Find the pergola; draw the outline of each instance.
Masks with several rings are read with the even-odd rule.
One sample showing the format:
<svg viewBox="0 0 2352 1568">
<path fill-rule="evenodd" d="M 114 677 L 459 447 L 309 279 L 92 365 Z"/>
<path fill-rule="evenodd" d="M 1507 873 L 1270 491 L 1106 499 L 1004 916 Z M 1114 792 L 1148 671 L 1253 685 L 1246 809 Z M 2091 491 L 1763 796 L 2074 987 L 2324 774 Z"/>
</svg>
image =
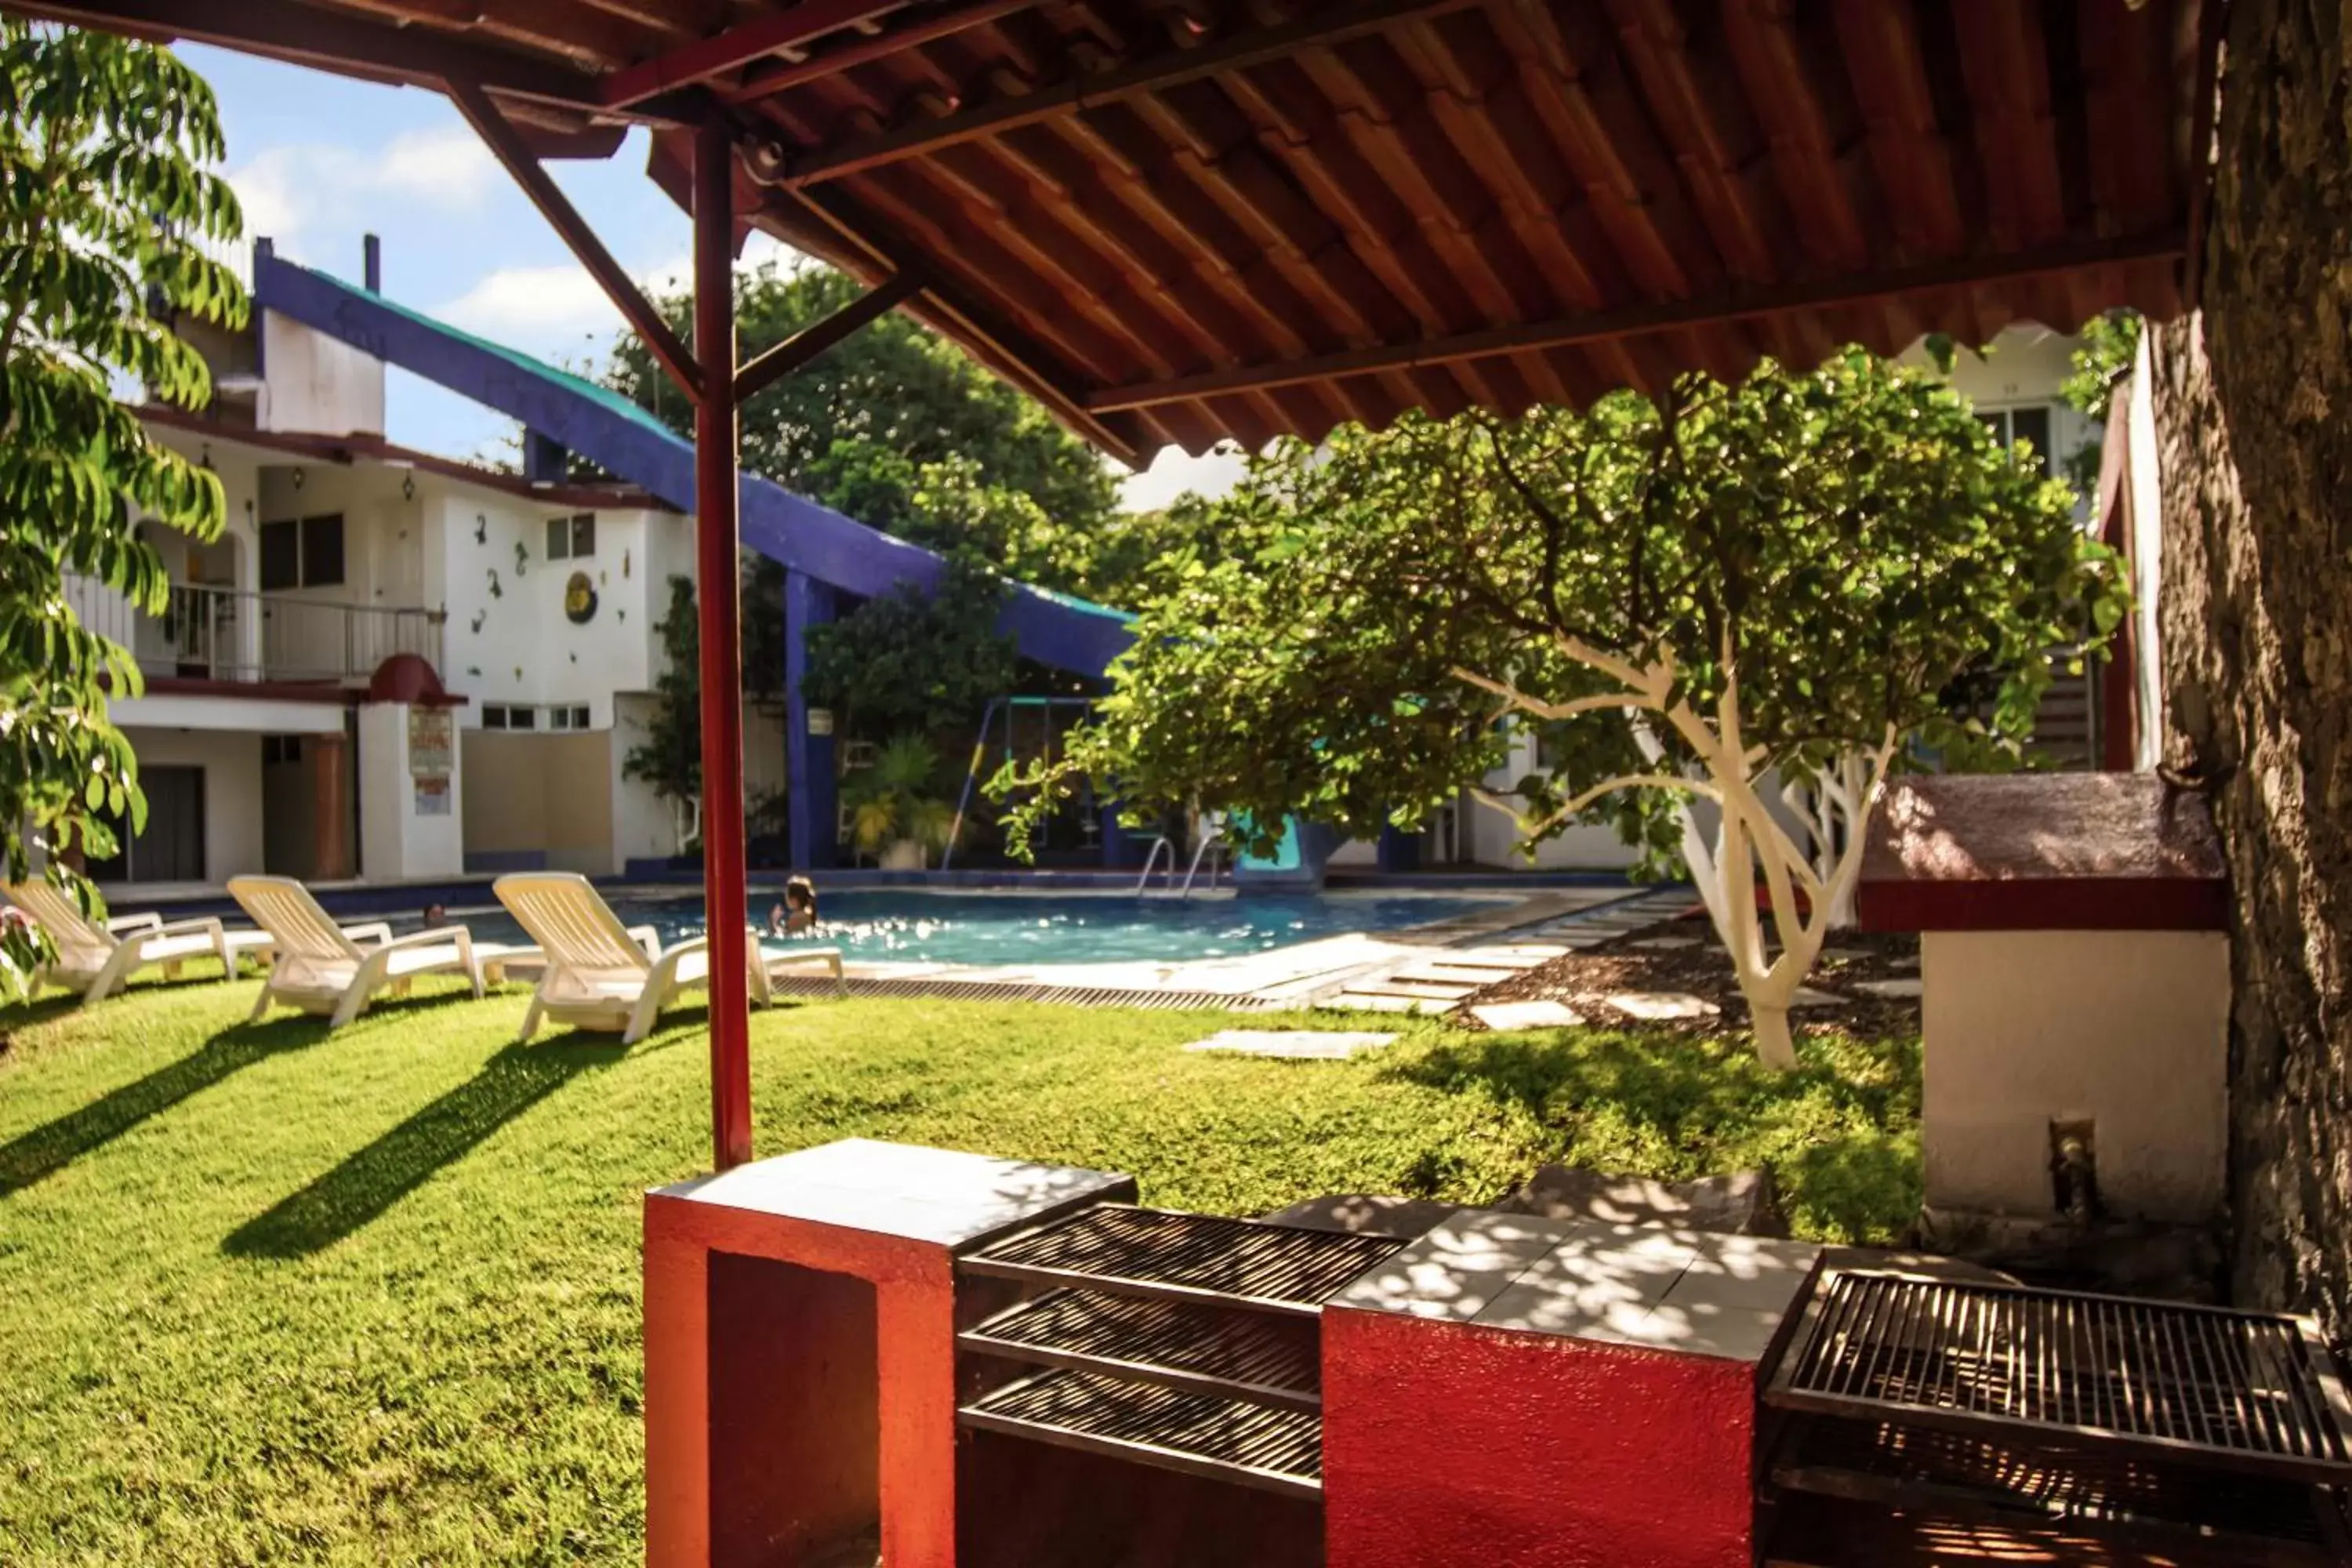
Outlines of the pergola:
<svg viewBox="0 0 2352 1568">
<path fill-rule="evenodd" d="M 1979 343 L 2015 319 L 2065 329 L 2116 305 L 2165 318 L 2193 299 L 2206 195 L 2221 0 L 0 0 L 0 9 L 163 39 L 188 38 L 449 95 L 697 406 L 707 900 L 714 983 L 711 1016 L 717 1163 L 750 1157 L 740 674 L 735 574 L 737 404 L 893 308 L 950 336 L 1105 451 L 1134 463 L 1163 447 L 1321 436 L 1341 422 L 1589 400 L 1620 385 L 1654 390 L 1687 369 L 1736 378 L 1765 354 L 1804 364 L 1847 341 L 1891 353 L 1929 331 Z M 652 130 L 651 175 L 694 215 L 696 300 L 692 342 L 681 342 L 543 172 L 541 159 L 610 156 L 632 123 Z M 729 266 L 747 227 L 761 228 L 868 284 L 857 303 L 745 365 L 736 363 Z"/>
</svg>

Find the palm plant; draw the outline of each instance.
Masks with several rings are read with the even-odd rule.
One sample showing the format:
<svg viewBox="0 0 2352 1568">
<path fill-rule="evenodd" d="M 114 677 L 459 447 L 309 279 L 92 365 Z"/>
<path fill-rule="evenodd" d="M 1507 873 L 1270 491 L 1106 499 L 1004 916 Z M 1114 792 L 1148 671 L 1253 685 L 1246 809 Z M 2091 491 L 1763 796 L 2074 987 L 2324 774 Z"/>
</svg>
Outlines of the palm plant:
<svg viewBox="0 0 2352 1568">
<path fill-rule="evenodd" d="M 862 855 L 877 855 L 893 844 L 912 840 L 929 855 L 943 850 L 953 833 L 953 808 L 931 790 L 940 765 L 937 752 L 921 734 L 908 733 L 896 737 L 880 749 L 873 766 L 853 775 L 845 787 L 853 847 Z"/>
</svg>

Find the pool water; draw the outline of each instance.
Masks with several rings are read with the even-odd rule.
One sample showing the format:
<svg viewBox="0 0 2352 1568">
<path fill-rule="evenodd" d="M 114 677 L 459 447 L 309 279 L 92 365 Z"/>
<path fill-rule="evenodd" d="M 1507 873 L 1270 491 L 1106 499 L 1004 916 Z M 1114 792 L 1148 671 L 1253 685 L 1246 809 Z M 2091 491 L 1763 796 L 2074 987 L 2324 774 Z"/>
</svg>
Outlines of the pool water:
<svg viewBox="0 0 2352 1568">
<path fill-rule="evenodd" d="M 1479 907 L 1487 900 L 1428 896 L 1368 897 L 1273 893 L 1188 901 L 1115 896 L 992 895 L 880 890 L 823 893 L 817 930 L 788 939 L 763 937 L 764 946 L 832 945 L 856 961 L 914 961 L 975 965 L 1202 959 L 1241 955 L 1347 931 L 1386 930 L 1446 919 Z M 625 925 L 652 924 L 667 942 L 701 933 L 704 925 L 699 898 L 614 900 L 614 910 Z M 528 939 L 500 912 L 459 915 L 480 940 L 521 943 Z M 762 926 L 781 892 L 764 888 L 752 894 L 750 917 Z"/>
</svg>

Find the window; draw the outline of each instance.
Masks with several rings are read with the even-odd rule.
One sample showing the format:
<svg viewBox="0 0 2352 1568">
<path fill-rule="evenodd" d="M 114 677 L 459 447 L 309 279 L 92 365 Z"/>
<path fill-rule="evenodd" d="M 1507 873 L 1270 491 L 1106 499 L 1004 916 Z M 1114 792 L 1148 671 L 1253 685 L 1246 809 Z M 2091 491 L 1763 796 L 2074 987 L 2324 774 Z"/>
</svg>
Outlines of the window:
<svg viewBox="0 0 2352 1568">
<path fill-rule="evenodd" d="M 265 592 L 299 587 L 338 585 L 344 582 L 343 515 L 327 514 L 310 518 L 262 523 L 260 527 L 260 587 Z"/>
<path fill-rule="evenodd" d="M 568 517 L 548 519 L 546 531 L 546 554 L 550 561 L 587 558 L 594 553 L 595 517 L 589 512 Z"/>
<path fill-rule="evenodd" d="M 301 737 L 298 735 L 264 735 L 263 740 L 263 761 L 265 765 L 286 763 L 299 763 L 301 759 Z"/>
<path fill-rule="evenodd" d="M 549 728 L 553 731 L 587 731 L 590 727 L 590 710 L 587 705 L 553 705 L 549 710 Z"/>
<path fill-rule="evenodd" d="M 487 730 L 530 731 L 536 729 L 537 710 L 533 706 L 523 704 L 486 704 L 482 710 L 483 728 Z"/>
<path fill-rule="evenodd" d="M 2053 409 L 2045 405 L 1979 411 L 1978 416 L 2006 449 L 2022 440 L 2035 454 L 2040 472 L 2046 477 L 2054 471 L 2053 449 Z"/>
</svg>

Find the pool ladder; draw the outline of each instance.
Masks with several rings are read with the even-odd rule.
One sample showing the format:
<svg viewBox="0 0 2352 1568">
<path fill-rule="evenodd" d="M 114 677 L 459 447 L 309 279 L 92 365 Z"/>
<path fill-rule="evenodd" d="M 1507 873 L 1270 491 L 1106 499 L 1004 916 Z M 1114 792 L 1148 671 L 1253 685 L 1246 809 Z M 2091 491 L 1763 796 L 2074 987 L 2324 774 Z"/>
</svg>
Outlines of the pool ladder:
<svg viewBox="0 0 2352 1568">
<path fill-rule="evenodd" d="M 1176 883 L 1175 861 L 1176 845 L 1165 835 L 1155 837 L 1135 890 L 1138 897 L 1144 896 L 1162 850 L 1167 850 L 1167 889 L 1180 900 L 1189 899 L 1205 858 L 1209 863 L 1208 889 L 1214 889 L 1221 867 L 1230 870 L 1231 856 L 1221 831 L 1213 830 L 1204 835 L 1185 873 L 1181 888 Z"/>
</svg>

